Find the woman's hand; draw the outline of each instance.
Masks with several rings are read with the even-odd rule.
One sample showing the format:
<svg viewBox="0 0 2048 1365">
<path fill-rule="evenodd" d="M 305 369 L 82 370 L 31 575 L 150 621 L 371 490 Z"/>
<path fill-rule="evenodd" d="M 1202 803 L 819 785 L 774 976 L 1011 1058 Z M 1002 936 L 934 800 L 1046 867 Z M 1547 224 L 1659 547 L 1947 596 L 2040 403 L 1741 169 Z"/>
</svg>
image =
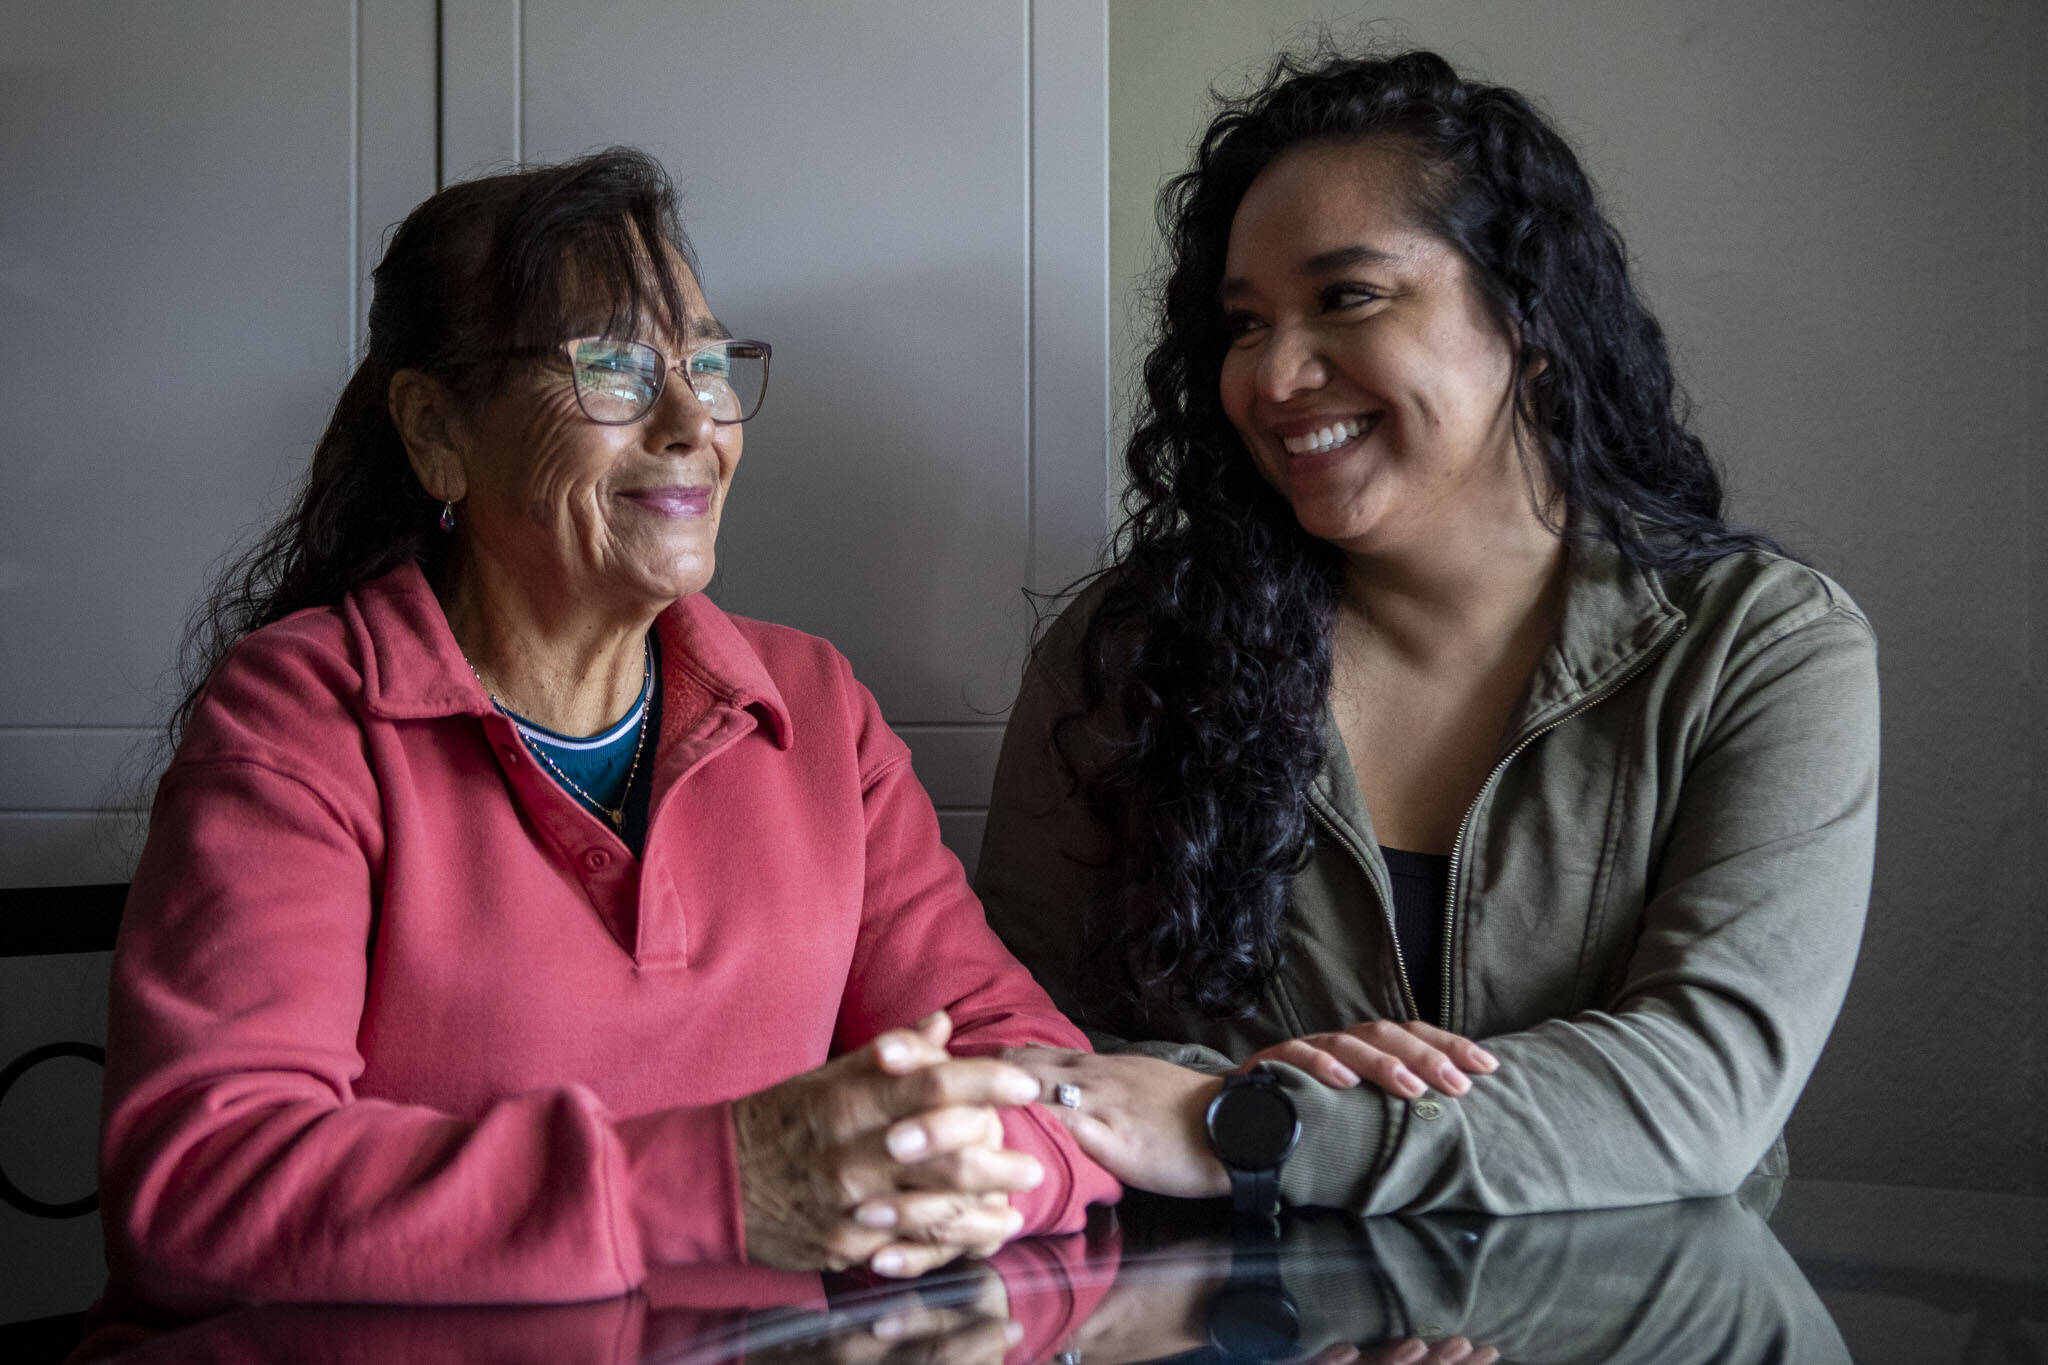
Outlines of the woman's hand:
<svg viewBox="0 0 2048 1365">
<path fill-rule="evenodd" d="M 1341 1031 L 1312 1034 L 1264 1049 L 1247 1059 L 1242 1070 L 1263 1061 L 1289 1063 L 1333 1088 L 1352 1088 L 1367 1080 L 1395 1096 L 1414 1100 L 1431 1088 L 1450 1095 L 1463 1095 L 1471 1089 L 1471 1077 L 1497 1071 L 1498 1060 L 1470 1040 L 1419 1021 L 1400 1022 L 1382 1019 L 1363 1022 Z"/>
<path fill-rule="evenodd" d="M 990 1059 L 952 1059 L 944 1049 L 951 1023 L 942 1012 L 909 1029 L 883 1034 L 861 1049 L 733 1104 L 748 1254 L 755 1262 L 790 1269 L 844 1268 L 864 1262 L 879 1274 L 917 1276 L 964 1253 L 985 1255 L 1019 1232 L 1023 1220 L 1008 1204 L 1008 1193 L 1036 1187 L 1045 1175 L 1036 1158 L 1004 1148 L 999 1109 L 1032 1102 L 1040 1091 L 1035 1079 L 1015 1067 Z"/>
<path fill-rule="evenodd" d="M 1043 1087 L 1045 1105 L 1064 1122 L 1084 1152 L 1125 1184 L 1184 1199 L 1229 1194 L 1228 1175 L 1208 1144 L 1204 1121 L 1207 1106 L 1221 1089 L 1222 1079 L 1157 1059 L 1130 1054 L 1102 1055 L 1038 1047 L 1005 1050 L 1002 1057 L 1033 1074 Z M 1081 1102 L 1078 1108 L 1053 1103 L 1057 1085 L 1075 1085 Z"/>
</svg>

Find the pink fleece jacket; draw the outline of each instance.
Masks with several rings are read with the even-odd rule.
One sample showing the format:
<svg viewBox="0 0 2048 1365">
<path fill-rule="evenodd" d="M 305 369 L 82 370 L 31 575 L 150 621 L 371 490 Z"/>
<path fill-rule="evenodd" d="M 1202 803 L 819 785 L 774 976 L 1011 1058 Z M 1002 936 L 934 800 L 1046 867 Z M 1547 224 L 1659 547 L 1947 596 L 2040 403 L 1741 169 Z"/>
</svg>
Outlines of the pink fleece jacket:
<svg viewBox="0 0 2048 1365">
<path fill-rule="evenodd" d="M 662 613 L 663 705 L 645 856 L 637 858 L 535 763 L 467 667 L 427 582 L 407 566 L 351 594 L 341 608 L 302 612 L 244 640 L 215 676 L 160 787 L 115 954 L 102 1145 L 103 1216 L 117 1284 L 167 1307 L 253 1299 L 462 1302 L 579 1300 L 633 1289 L 655 1264 L 745 1256 L 730 1104 L 941 1007 L 953 1012 L 956 1053 L 1030 1042 L 1087 1046 L 989 930 L 898 740 L 839 654 L 818 638 L 724 614 L 700 593 Z M 1044 1161 L 1047 1182 L 1016 1200 L 1030 1231 L 1070 1230 L 1118 1187 L 1037 1107 L 1006 1114 L 1008 1141 Z"/>
</svg>

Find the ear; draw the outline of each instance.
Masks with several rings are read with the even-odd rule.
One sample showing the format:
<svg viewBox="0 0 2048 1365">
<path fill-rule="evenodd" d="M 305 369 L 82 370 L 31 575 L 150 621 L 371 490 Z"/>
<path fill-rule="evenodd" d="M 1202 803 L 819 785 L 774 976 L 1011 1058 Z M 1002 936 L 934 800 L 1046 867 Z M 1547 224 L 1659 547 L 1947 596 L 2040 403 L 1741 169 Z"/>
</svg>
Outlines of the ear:
<svg viewBox="0 0 2048 1365">
<path fill-rule="evenodd" d="M 419 370 L 401 369 L 392 376 L 387 392 L 388 411 L 407 450 L 408 460 L 426 492 L 437 501 L 460 502 L 467 494 L 467 477 L 456 435 L 458 426 L 452 398 L 436 379 Z"/>
</svg>

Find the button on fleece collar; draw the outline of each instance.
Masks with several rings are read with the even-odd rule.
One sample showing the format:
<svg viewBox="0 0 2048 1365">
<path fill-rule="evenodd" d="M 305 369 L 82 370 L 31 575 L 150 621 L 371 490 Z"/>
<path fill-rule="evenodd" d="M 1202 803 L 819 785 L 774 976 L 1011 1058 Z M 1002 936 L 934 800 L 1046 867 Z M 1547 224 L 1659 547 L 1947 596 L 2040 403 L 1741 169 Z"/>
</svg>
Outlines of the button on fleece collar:
<svg viewBox="0 0 2048 1365">
<path fill-rule="evenodd" d="M 465 714 L 489 717 L 495 709 L 453 637 L 440 604 L 416 565 L 407 565 L 353 592 L 343 605 L 350 632 L 362 660 L 365 705 L 372 714 L 390 720 L 426 719 Z M 721 702 L 764 715 L 778 748 L 787 749 L 794 738 L 788 707 L 758 655 L 726 616 L 697 593 L 676 601 L 657 618 L 656 629 L 663 648 L 663 669 L 687 676 Z"/>
</svg>

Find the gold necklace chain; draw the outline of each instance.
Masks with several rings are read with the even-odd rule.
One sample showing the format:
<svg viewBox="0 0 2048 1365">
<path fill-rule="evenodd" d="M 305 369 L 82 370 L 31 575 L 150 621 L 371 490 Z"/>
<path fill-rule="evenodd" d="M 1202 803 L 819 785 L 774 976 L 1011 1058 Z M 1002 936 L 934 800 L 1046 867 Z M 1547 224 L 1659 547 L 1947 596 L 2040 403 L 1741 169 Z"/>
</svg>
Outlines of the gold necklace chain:
<svg viewBox="0 0 2048 1365">
<path fill-rule="evenodd" d="M 599 801 L 568 776 L 548 755 L 521 731 L 522 742 L 564 785 L 605 816 L 617 832 L 623 833 L 626 807 L 644 748 L 648 713 L 651 708 L 652 657 L 651 644 L 646 644 L 646 670 L 643 680 L 643 704 L 632 762 L 627 775 L 619 806 L 615 809 Z M 516 717 L 497 697 L 464 651 L 465 662 L 495 708 L 514 722 L 515 730 L 519 729 Z"/>
</svg>

